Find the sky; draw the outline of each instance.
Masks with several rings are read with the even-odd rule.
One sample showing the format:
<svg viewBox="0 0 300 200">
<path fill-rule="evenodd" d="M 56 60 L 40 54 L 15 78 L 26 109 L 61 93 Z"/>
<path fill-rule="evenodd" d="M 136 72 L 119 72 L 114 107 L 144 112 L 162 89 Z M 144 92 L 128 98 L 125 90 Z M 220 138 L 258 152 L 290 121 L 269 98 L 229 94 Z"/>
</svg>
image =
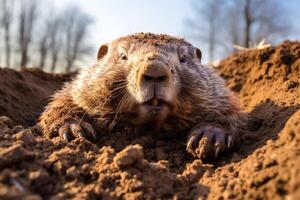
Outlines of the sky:
<svg viewBox="0 0 300 200">
<path fill-rule="evenodd" d="M 146 32 L 163 33 L 180 36 L 183 36 L 182 31 L 182 23 L 185 17 L 190 11 L 190 0 L 184 0 L 175 1 L 171 0 L 137 0 L 90 0 L 86 1 L 82 0 L 53 0 L 58 7 L 63 7 L 69 5 L 77 5 L 96 20 L 95 22 L 94 37 L 97 38 L 100 43 L 108 42 L 120 36 L 138 32 Z"/>
<path fill-rule="evenodd" d="M 85 12 L 92 16 L 95 20 L 95 24 L 93 25 L 91 35 L 92 41 L 96 43 L 95 46 L 99 46 L 104 43 L 108 42 L 120 36 L 140 32 L 144 32 L 163 33 L 186 38 L 190 42 L 201 49 L 202 44 L 187 37 L 183 21 L 193 14 L 192 1 L 194 0 L 50 0 L 59 9 L 68 6 L 77 5 Z M 280 0 L 283 7 L 287 10 L 292 23 L 296 28 L 295 32 L 299 34 L 299 35 L 295 34 L 288 38 L 299 41 L 300 37 L 300 0 Z"/>
</svg>

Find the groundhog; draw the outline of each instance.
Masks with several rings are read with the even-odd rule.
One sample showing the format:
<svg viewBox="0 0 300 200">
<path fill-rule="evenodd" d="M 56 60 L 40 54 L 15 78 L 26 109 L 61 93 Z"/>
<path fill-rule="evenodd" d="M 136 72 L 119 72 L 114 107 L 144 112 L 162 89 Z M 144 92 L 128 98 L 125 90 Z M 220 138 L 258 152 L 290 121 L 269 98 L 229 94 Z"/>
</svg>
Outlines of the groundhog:
<svg viewBox="0 0 300 200">
<path fill-rule="evenodd" d="M 238 128 L 243 122 L 244 116 L 233 93 L 225 86 L 224 82 L 212 68 L 201 64 L 201 51 L 183 39 L 163 34 L 139 33 L 116 39 L 109 44 L 105 44 L 100 47 L 98 53 L 98 60 L 96 64 L 87 68 L 83 68 L 71 82 L 66 83 L 60 91 L 56 92 L 40 118 L 39 124 L 48 138 L 59 136 L 69 141 L 77 137 L 82 137 L 94 142 L 99 135 L 119 130 L 130 132 L 145 132 L 153 134 L 158 132 L 163 135 L 174 135 L 178 134 L 185 135 L 187 139 L 187 151 L 196 157 L 202 158 L 217 157 L 219 153 L 231 148 L 238 142 Z"/>
</svg>

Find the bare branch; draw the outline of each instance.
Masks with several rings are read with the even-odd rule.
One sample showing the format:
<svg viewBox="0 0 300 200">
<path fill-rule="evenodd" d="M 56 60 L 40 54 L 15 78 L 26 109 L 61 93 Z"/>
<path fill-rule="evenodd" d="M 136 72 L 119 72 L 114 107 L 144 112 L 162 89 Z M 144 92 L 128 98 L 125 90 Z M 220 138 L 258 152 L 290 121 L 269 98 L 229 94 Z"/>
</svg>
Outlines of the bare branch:
<svg viewBox="0 0 300 200">
<path fill-rule="evenodd" d="M 92 19 L 84 13 L 80 12 L 78 8 L 74 7 L 72 8 L 68 8 L 64 13 L 65 19 L 64 17 L 65 37 L 65 48 L 66 70 L 67 72 L 71 71 L 71 68 L 74 67 L 74 63 L 79 59 L 80 59 L 87 54 L 89 54 L 90 53 L 84 50 L 85 49 L 91 49 L 91 46 L 87 43 L 86 39 L 88 32 L 88 28 L 92 22 Z"/>
<path fill-rule="evenodd" d="M 187 20 L 186 24 L 190 29 L 191 35 L 203 35 L 198 39 L 208 45 L 209 60 L 212 61 L 216 52 L 221 48 L 228 52 L 234 51 L 233 44 L 240 47 L 248 48 L 264 39 L 270 42 L 274 41 L 288 32 L 290 28 L 283 11 L 278 1 L 276 0 L 230 0 L 226 1 L 210 0 L 204 0 L 200 1 L 193 1 L 194 14 L 195 12 L 194 18 Z"/>
<path fill-rule="evenodd" d="M 5 53 L 5 58 L 6 66 L 9 67 L 11 66 L 11 30 L 13 11 L 14 6 L 14 2 L 13 0 L 7 1 L 9 0 L 2 0 L 1 13 L 2 11 L 2 19 L 1 21 L 3 26 L 4 32 Z"/>
<path fill-rule="evenodd" d="M 29 1 L 22 1 L 21 3 L 21 7 L 19 19 L 19 43 L 21 55 L 21 59 L 20 64 L 21 68 L 25 68 L 26 67 L 28 62 L 29 62 L 29 57 L 28 53 L 30 44 L 31 46 L 32 38 L 32 34 L 35 22 L 37 18 L 37 5 L 38 5 L 36 0 L 31 0 Z"/>
</svg>

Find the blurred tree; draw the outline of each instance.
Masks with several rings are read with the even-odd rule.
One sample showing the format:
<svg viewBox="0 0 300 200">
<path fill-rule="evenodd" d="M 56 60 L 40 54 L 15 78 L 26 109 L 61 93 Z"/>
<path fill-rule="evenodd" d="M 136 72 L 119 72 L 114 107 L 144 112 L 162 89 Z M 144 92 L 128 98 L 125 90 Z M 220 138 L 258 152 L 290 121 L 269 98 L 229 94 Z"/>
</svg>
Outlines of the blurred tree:
<svg viewBox="0 0 300 200">
<path fill-rule="evenodd" d="M 19 48 L 21 56 L 20 65 L 21 68 L 25 68 L 27 65 L 29 61 L 29 56 L 28 54 L 29 48 L 31 44 L 33 36 L 33 31 L 37 17 L 37 9 L 38 3 L 37 5 L 37 0 L 32 0 L 28 1 L 21 1 L 20 5 L 21 5 L 19 17 L 19 33 L 18 31 L 19 37 Z"/>
<path fill-rule="evenodd" d="M 2 64 L 2 44 L 1 46 L 2 42 L 1 43 L 2 36 L 2 28 L 3 22 L 2 24 L 3 18 L 3 14 L 1 15 L 3 8 L 2 9 L 3 5 L 1 0 L 0 1 L 0 12 L 1 10 L 0 15 L 0 68 Z"/>
<path fill-rule="evenodd" d="M 69 71 L 81 61 L 91 54 L 93 48 L 89 43 L 88 39 L 89 33 L 88 29 L 93 22 L 92 18 L 88 15 L 82 12 L 80 8 L 74 7 L 68 7 L 62 10 L 58 10 L 53 7 L 52 1 L 25 0 L 0 0 L 0 65 L 4 64 L 8 67 L 20 66 L 22 68 L 35 65 L 44 70 L 59 71 Z M 49 8 L 40 12 L 42 8 Z"/>
<path fill-rule="evenodd" d="M 214 60 L 214 55 L 216 50 L 216 46 L 218 38 L 217 35 L 219 34 L 218 31 L 222 19 L 221 14 L 222 4 L 222 0 L 207 0 L 205 1 L 197 1 L 193 2 L 193 8 L 196 15 L 191 19 L 187 19 L 186 24 L 194 31 L 192 34 L 196 38 L 200 39 L 203 42 L 207 43 L 208 47 L 209 60 L 212 61 Z M 203 19 L 204 20 L 199 20 L 199 18 Z"/>
<path fill-rule="evenodd" d="M 40 57 L 39 66 L 42 70 L 44 70 L 48 53 L 50 44 L 50 30 L 51 22 L 49 21 L 51 19 L 48 19 L 48 21 L 45 23 L 46 25 L 44 29 L 38 44 L 39 48 Z"/>
<path fill-rule="evenodd" d="M 193 5 L 195 16 L 189 19 L 187 24 L 188 28 L 192 30 L 193 33 L 197 32 L 202 34 L 201 41 L 207 44 L 211 62 L 213 60 L 216 50 L 225 50 L 228 54 L 228 51 L 233 51 L 233 45 L 237 45 L 248 48 L 258 43 L 265 38 L 269 42 L 273 42 L 285 34 L 291 29 L 287 21 L 282 8 L 278 0 L 230 0 L 226 1 L 214 0 L 204 0 L 202 1 L 195 1 Z M 217 43 L 218 48 L 215 47 Z"/>
<path fill-rule="evenodd" d="M 6 66 L 10 66 L 11 56 L 11 28 L 13 16 L 14 2 L 13 0 L 2 0 L 1 5 L 1 14 L 2 12 L 1 20 L 1 24 L 3 28 L 4 34 L 5 52 L 5 62 Z"/>
<path fill-rule="evenodd" d="M 60 17 L 56 17 L 51 21 L 50 22 L 49 27 L 50 43 L 49 47 L 50 53 L 50 58 L 51 62 L 50 67 L 50 71 L 53 72 L 56 70 L 57 65 L 58 61 L 58 57 L 62 47 L 63 46 L 62 41 L 62 35 L 60 34 L 56 34 L 59 33 L 61 31 L 62 27 L 62 19 L 58 18 Z"/>
<path fill-rule="evenodd" d="M 240 45 L 244 47 L 248 48 L 259 42 L 264 39 L 266 39 L 270 42 L 274 42 L 278 38 L 286 34 L 291 28 L 287 22 L 286 17 L 282 8 L 277 0 L 231 0 L 231 3 L 229 5 L 229 12 L 236 10 L 240 11 L 235 13 L 235 15 L 232 15 L 231 18 L 241 19 L 240 23 L 241 25 L 240 27 L 236 27 L 237 29 L 233 31 L 236 35 L 239 31 L 241 33 L 240 40 L 236 44 Z"/>
<path fill-rule="evenodd" d="M 89 25 L 92 23 L 92 19 L 87 15 L 81 12 L 80 11 L 77 7 L 72 7 L 67 9 L 67 10 L 63 12 L 63 24 L 65 37 L 64 54 L 66 61 L 66 72 L 70 72 L 71 68 L 74 67 L 74 62 L 79 59 L 86 55 L 90 54 L 92 47 L 88 44 L 87 40 L 88 30 Z"/>
</svg>

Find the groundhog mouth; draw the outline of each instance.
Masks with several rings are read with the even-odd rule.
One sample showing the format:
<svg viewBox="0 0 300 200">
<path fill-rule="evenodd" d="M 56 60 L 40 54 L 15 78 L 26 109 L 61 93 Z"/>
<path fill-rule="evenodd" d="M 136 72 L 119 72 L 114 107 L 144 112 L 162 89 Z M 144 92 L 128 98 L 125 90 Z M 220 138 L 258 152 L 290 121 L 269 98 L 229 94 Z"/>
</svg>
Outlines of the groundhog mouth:
<svg viewBox="0 0 300 200">
<path fill-rule="evenodd" d="M 154 98 L 151 99 L 142 103 L 141 105 L 145 107 L 149 110 L 154 110 L 158 111 L 165 107 L 167 107 L 171 109 L 172 107 L 172 105 L 168 102 L 162 99 L 159 99 L 154 97 Z"/>
</svg>

